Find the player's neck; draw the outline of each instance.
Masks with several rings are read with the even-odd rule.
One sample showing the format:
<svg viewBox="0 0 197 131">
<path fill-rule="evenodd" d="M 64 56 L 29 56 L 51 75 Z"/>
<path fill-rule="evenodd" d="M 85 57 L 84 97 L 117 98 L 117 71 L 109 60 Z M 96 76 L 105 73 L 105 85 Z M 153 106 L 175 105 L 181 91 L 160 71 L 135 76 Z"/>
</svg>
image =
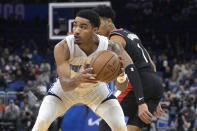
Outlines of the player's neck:
<svg viewBox="0 0 197 131">
<path fill-rule="evenodd" d="M 95 35 L 89 39 L 86 43 L 87 44 L 84 44 L 80 45 L 80 48 L 88 55 L 89 55 L 95 51 L 98 47 L 99 41 L 97 36 Z"/>
<path fill-rule="evenodd" d="M 112 31 L 117 29 L 113 23 L 110 29 L 110 31 L 108 36 L 109 38 L 109 36 Z"/>
</svg>

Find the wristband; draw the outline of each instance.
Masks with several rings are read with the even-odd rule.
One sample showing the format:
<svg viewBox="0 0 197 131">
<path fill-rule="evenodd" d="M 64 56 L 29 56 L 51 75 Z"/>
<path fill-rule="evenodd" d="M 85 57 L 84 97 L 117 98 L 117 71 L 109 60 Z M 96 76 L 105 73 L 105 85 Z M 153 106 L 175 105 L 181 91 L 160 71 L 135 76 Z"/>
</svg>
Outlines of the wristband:
<svg viewBox="0 0 197 131">
<path fill-rule="evenodd" d="M 117 78 L 117 82 L 120 83 L 124 83 L 127 79 L 127 74 L 123 73 L 125 74 L 122 76 L 118 76 Z"/>
<path fill-rule="evenodd" d="M 138 103 L 137 101 L 138 105 L 140 105 L 146 103 L 144 101 L 144 97 L 140 98 L 138 98 Z"/>
</svg>

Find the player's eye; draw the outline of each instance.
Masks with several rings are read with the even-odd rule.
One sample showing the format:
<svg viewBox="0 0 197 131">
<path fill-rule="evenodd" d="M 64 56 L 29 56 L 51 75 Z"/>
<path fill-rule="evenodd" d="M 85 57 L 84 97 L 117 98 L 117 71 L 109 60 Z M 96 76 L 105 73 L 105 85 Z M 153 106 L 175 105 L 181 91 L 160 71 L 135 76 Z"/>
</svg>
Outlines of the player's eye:
<svg viewBox="0 0 197 131">
<path fill-rule="evenodd" d="M 81 29 L 87 29 L 87 26 L 81 25 L 83 26 L 80 26 Z"/>
<path fill-rule="evenodd" d="M 73 27 L 76 27 L 78 25 L 75 23 L 73 23 Z"/>
</svg>

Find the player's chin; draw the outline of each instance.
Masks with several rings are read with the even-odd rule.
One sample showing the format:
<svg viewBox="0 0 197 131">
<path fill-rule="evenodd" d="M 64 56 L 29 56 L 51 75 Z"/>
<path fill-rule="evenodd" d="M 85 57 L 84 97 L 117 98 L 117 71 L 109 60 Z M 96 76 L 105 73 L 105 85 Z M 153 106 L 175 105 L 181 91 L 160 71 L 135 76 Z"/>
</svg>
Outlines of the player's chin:
<svg viewBox="0 0 197 131">
<path fill-rule="evenodd" d="M 80 45 L 82 43 L 78 40 L 74 40 L 74 43 Z"/>
</svg>

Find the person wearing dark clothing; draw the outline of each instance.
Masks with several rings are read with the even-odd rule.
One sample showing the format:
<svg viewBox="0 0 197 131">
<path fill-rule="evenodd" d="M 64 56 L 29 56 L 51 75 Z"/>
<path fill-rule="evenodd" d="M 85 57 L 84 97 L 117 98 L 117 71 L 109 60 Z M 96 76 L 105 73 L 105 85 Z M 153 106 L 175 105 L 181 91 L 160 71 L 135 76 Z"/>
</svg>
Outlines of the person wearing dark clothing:
<svg viewBox="0 0 197 131">
<path fill-rule="evenodd" d="M 121 29 L 117 29 L 113 23 L 115 17 L 115 13 L 112 8 L 104 5 L 99 6 L 92 9 L 99 14 L 101 23 L 98 33 L 107 37 L 112 41 L 120 44 L 125 50 L 128 53 L 134 64 L 130 64 L 125 68 L 125 72 L 128 77 L 129 81 L 128 87 L 120 94 L 118 98 L 120 102 L 124 112 L 125 116 L 129 117 L 127 124 L 128 131 L 138 131 L 142 129 L 145 125 L 150 124 L 153 117 L 153 112 L 158 117 L 162 115 L 162 110 L 159 102 L 163 94 L 163 90 L 162 83 L 160 79 L 156 73 L 156 68 L 148 53 L 144 47 L 141 41 L 137 35 L 125 29 L 119 28 Z M 99 126 L 99 131 L 110 131 L 110 129 L 106 122 L 102 120 Z M 116 87 L 120 86 L 122 84 L 117 82 Z"/>
</svg>

